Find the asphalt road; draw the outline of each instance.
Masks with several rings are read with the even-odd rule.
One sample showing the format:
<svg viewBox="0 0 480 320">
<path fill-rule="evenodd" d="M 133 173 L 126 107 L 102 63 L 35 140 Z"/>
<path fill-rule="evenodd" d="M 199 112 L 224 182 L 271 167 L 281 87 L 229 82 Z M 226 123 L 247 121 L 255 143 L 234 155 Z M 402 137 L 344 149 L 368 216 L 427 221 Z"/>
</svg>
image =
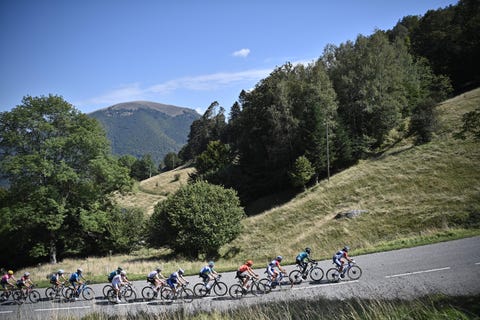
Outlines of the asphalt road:
<svg viewBox="0 0 480 320">
<path fill-rule="evenodd" d="M 228 294 L 223 297 L 211 296 L 199 299 L 194 299 L 192 303 L 170 302 L 155 300 L 148 302 L 137 299 L 134 303 L 111 304 L 102 297 L 101 289 L 105 285 L 93 285 L 97 297 L 91 301 L 64 302 L 59 300 L 51 301 L 45 299 L 35 304 L 28 302 L 19 306 L 8 301 L 0 304 L 0 319 L 61 319 L 65 317 L 80 317 L 93 312 L 104 312 L 108 314 L 121 314 L 134 313 L 142 310 L 149 313 L 160 313 L 177 308 L 182 308 L 187 311 L 204 310 L 223 310 L 273 300 L 283 301 L 287 299 L 319 296 L 335 299 L 346 299 L 351 297 L 391 299 L 396 298 L 410 299 L 427 294 L 438 293 L 449 295 L 465 295 L 480 294 L 480 237 L 475 237 L 430 245 L 354 257 L 356 262 L 364 270 L 360 280 L 347 280 L 336 283 L 328 283 L 325 278 L 318 283 L 307 281 L 281 291 L 274 291 L 269 294 L 257 297 L 249 295 L 239 300 L 231 299 Z M 229 285 L 235 283 L 233 273 L 222 273 L 222 280 Z M 141 299 L 141 289 L 146 285 L 146 281 L 138 281 L 134 283 L 137 293 Z M 325 271 L 332 267 L 332 261 L 321 261 L 318 265 Z M 187 277 L 191 287 L 200 280 L 197 276 Z M 286 266 L 287 272 L 293 270 L 295 266 Z M 263 275 L 264 269 L 257 269 L 256 272 Z M 45 289 L 39 289 L 43 298 Z"/>
</svg>

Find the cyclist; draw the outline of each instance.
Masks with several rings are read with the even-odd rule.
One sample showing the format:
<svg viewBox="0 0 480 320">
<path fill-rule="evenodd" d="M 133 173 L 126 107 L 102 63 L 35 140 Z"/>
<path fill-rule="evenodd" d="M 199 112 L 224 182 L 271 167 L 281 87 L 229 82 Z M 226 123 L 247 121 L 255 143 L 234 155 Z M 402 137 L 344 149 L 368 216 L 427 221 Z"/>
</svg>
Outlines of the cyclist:
<svg viewBox="0 0 480 320">
<path fill-rule="evenodd" d="M 302 269 L 302 274 L 304 274 L 305 271 L 308 265 L 308 262 L 313 261 L 310 258 L 311 249 L 308 246 L 304 251 L 300 252 L 296 257 L 296 262 Z M 306 275 L 303 275 L 304 278 Z"/>
<path fill-rule="evenodd" d="M 352 260 L 348 255 L 348 251 L 351 249 L 347 246 L 344 246 L 343 249 L 340 250 L 336 252 L 333 256 L 333 261 L 337 266 L 340 273 L 340 277 L 343 278 L 345 277 L 343 270 L 344 261 L 343 258 L 344 258 L 349 262 L 353 262 L 353 258 Z"/>
<path fill-rule="evenodd" d="M 64 275 L 64 270 L 60 269 L 50 277 L 50 282 L 57 293 L 58 296 L 58 289 L 60 288 L 61 284 L 67 281 L 67 280 Z"/>
<path fill-rule="evenodd" d="M 281 256 L 277 256 L 275 259 L 270 262 L 267 266 L 267 274 L 269 275 L 272 282 L 275 282 L 279 274 L 279 271 L 285 274 L 286 274 L 286 270 L 282 267 L 281 267 L 280 263 L 283 259 L 283 257 Z M 278 270 L 278 271 L 275 269 L 276 267 Z"/>
<path fill-rule="evenodd" d="M 213 263 L 215 262 L 211 261 L 209 263 L 200 270 L 199 275 L 202 278 L 207 289 L 207 290 L 210 289 L 210 284 L 208 283 L 216 278 L 214 277 L 218 275 L 218 274 L 214 269 L 215 264 Z"/>
<path fill-rule="evenodd" d="M 16 284 L 19 289 L 23 289 L 24 286 L 26 290 L 32 287 L 33 285 L 33 283 L 31 279 L 30 278 L 30 274 L 29 272 L 25 272 L 23 276 L 18 280 Z"/>
<path fill-rule="evenodd" d="M 127 271 L 123 270 L 119 272 L 121 273 L 115 275 L 112 280 L 111 284 L 116 293 L 116 302 L 119 303 L 121 302 L 119 298 L 120 289 L 121 285 L 128 284 L 126 283 L 130 283 L 127 278 L 126 276 L 126 272 Z"/>
<path fill-rule="evenodd" d="M 247 260 L 246 263 L 241 266 L 237 269 L 236 277 L 240 279 L 242 282 L 242 288 L 244 289 L 248 289 L 247 284 L 251 277 L 259 278 L 259 275 L 255 273 L 251 267 L 253 266 L 253 261 L 251 260 Z"/>
<path fill-rule="evenodd" d="M 174 295 L 176 295 L 176 287 L 180 286 L 181 285 L 185 285 L 189 283 L 183 276 L 184 274 L 184 270 L 180 268 L 178 271 L 172 273 L 166 281 L 172 290 Z"/>
<path fill-rule="evenodd" d="M 108 275 L 107 279 L 109 282 L 113 282 L 112 281 L 114 277 L 115 276 L 119 274 L 120 274 L 123 269 L 119 266 L 118 268 L 117 266 L 117 269 L 113 271 Z"/>
<path fill-rule="evenodd" d="M 147 276 L 147 282 L 148 282 L 154 285 L 157 292 L 160 288 L 160 287 L 165 285 L 166 283 L 166 279 L 161 273 L 162 270 L 161 267 L 157 267 L 156 269 L 150 272 Z"/>
<path fill-rule="evenodd" d="M 3 275 L 0 281 L 1 287 L 7 291 L 8 291 L 14 287 L 17 280 L 16 280 L 14 276 L 14 272 L 11 270 L 10 270 L 5 274 Z"/>
<path fill-rule="evenodd" d="M 69 279 L 70 284 L 73 286 L 75 294 L 75 299 L 77 299 L 78 295 L 80 292 L 80 288 L 83 283 L 84 282 L 80 279 L 86 280 L 85 279 L 82 274 L 83 272 L 84 271 L 80 268 L 78 268 L 76 272 L 72 273 Z"/>
</svg>

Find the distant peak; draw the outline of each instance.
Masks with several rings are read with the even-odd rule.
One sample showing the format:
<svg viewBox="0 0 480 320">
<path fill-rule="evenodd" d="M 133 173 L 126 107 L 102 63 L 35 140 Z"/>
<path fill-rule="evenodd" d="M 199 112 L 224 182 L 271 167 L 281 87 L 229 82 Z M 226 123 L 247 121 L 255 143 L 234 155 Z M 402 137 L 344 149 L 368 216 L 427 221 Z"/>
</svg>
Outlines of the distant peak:
<svg viewBox="0 0 480 320">
<path fill-rule="evenodd" d="M 133 101 L 129 102 L 119 103 L 100 110 L 99 111 L 133 111 L 144 109 L 149 109 L 158 111 L 166 114 L 173 117 L 180 115 L 184 113 L 190 113 L 194 112 L 197 113 L 193 109 L 171 105 L 148 101 Z"/>
</svg>

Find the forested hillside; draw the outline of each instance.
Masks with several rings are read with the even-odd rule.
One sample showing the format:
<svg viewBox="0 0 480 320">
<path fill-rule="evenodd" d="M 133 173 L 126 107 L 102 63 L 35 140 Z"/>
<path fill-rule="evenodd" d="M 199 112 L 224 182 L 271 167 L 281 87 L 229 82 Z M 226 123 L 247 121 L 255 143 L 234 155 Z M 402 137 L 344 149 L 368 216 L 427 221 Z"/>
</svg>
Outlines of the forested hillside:
<svg viewBox="0 0 480 320">
<path fill-rule="evenodd" d="M 143 101 L 135 101 L 137 102 L 122 103 L 90 113 L 89 115 L 101 122 L 111 143 L 112 152 L 116 155 L 131 155 L 140 160 L 145 155 L 149 154 L 157 166 L 161 163 L 166 155 L 171 152 L 178 152 L 186 142 L 191 125 L 193 121 L 199 118 L 198 113 L 191 109 L 151 102 Z"/>
</svg>

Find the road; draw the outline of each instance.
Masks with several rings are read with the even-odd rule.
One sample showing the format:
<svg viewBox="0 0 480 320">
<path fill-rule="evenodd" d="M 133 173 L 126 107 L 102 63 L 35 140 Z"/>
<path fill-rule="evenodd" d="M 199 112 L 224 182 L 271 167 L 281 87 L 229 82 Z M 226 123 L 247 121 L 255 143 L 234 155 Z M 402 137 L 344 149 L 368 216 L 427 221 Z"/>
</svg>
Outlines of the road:
<svg viewBox="0 0 480 320">
<path fill-rule="evenodd" d="M 400 298 L 409 299 L 428 294 L 441 293 L 448 295 L 465 295 L 480 294 L 480 237 L 464 239 L 418 247 L 358 256 L 354 257 L 357 263 L 363 270 L 362 278 L 355 281 L 349 280 L 336 283 L 329 283 L 324 279 L 318 283 L 307 281 L 282 291 L 276 291 L 259 297 L 247 296 L 240 300 L 231 299 L 228 295 L 224 297 L 213 296 L 195 300 L 187 305 L 179 302 L 168 303 L 161 300 L 146 302 L 139 299 L 134 303 L 110 304 L 100 296 L 103 285 L 93 285 L 96 295 L 95 300 L 70 302 L 60 301 L 49 301 L 45 299 L 35 304 L 28 302 L 22 305 L 15 305 L 8 301 L 0 305 L 0 319 L 48 319 L 68 317 L 80 317 L 93 312 L 104 312 L 108 314 L 124 314 L 142 311 L 156 314 L 177 308 L 182 308 L 188 311 L 203 310 L 223 310 L 267 301 L 318 296 L 335 299 L 346 299 L 351 297 L 389 299 Z M 229 286 L 235 282 L 233 273 L 222 273 L 222 281 L 226 282 Z M 332 261 L 321 261 L 318 265 L 325 271 L 332 267 Z M 141 298 L 140 290 L 146 285 L 146 281 L 138 281 L 134 283 Z M 200 280 L 197 276 L 187 277 L 192 286 Z M 295 266 L 287 266 L 287 272 L 293 270 Z M 264 269 L 257 269 L 256 273 L 263 274 Z M 40 289 L 42 297 L 45 289 Z"/>
</svg>

